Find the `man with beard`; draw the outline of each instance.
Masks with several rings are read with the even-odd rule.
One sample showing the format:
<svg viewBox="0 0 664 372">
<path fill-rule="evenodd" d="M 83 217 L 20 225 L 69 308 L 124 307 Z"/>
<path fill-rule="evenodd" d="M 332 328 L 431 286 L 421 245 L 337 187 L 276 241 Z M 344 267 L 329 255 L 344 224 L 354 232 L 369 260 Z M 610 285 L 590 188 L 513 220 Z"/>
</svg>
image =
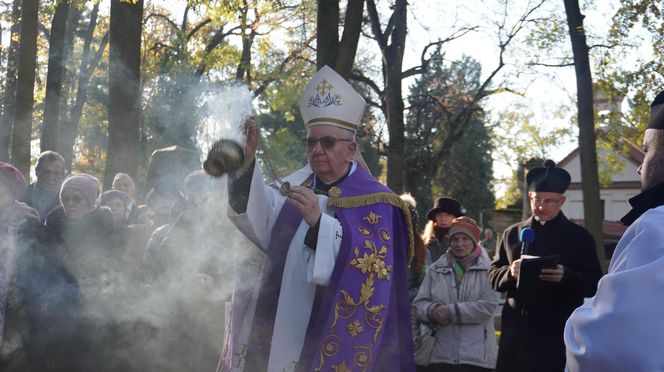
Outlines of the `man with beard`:
<svg viewBox="0 0 664 372">
<path fill-rule="evenodd" d="M 621 219 L 623 223 L 629 226 L 619 242 L 612 257 L 607 274 L 600 280 L 595 297 L 574 312 L 567 321 L 564 338 L 567 349 L 567 371 L 664 371 L 664 356 L 661 351 L 664 343 L 664 323 L 661 319 L 661 313 L 664 302 L 660 294 L 664 284 L 664 177 L 664 90 L 652 102 L 649 121 L 643 140 L 644 161 L 638 169 L 643 191 L 629 200 L 633 209 Z"/>
</svg>

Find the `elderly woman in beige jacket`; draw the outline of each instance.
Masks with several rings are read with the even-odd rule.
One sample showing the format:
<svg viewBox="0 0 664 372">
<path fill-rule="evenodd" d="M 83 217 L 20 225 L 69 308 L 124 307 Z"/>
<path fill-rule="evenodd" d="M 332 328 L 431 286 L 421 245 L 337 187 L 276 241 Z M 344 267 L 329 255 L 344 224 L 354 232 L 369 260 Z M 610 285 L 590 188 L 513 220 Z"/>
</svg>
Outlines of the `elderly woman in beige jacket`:
<svg viewBox="0 0 664 372">
<path fill-rule="evenodd" d="M 490 288 L 487 272 L 491 262 L 483 248 L 479 246 L 480 230 L 475 221 L 467 217 L 460 217 L 455 219 L 449 231 L 450 247 L 427 271 L 423 282 L 413 303 L 417 320 L 430 323 L 435 331 L 435 344 L 427 371 L 446 372 L 487 371 L 495 368 L 498 348 L 494 331 L 493 315 L 498 303 L 499 295 Z"/>
</svg>

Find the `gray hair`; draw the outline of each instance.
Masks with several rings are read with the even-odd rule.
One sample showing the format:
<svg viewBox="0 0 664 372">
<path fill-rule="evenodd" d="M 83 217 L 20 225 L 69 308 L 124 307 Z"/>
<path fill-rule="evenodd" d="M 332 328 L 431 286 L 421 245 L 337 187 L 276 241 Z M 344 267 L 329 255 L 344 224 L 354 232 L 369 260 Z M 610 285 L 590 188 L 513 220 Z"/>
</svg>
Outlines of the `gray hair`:
<svg viewBox="0 0 664 372">
<path fill-rule="evenodd" d="M 36 169 L 39 169 L 41 165 L 45 162 L 56 162 L 56 161 L 60 162 L 63 166 L 63 171 L 64 169 L 65 161 L 63 157 L 58 153 L 54 151 L 50 150 L 49 150 L 42 152 L 39 156 L 36 165 Z"/>
</svg>

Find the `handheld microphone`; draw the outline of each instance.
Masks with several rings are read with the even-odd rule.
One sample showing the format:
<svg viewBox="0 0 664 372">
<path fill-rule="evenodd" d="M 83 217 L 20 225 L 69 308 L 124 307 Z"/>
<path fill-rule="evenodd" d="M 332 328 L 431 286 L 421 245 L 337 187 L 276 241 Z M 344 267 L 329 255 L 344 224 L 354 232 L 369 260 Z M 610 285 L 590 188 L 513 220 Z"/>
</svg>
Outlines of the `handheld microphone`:
<svg viewBox="0 0 664 372">
<path fill-rule="evenodd" d="M 519 239 L 522 243 L 521 250 L 520 255 L 521 253 L 521 256 L 529 254 L 528 253 L 530 244 L 534 241 L 535 235 L 535 231 L 531 228 L 527 227 L 520 229 L 520 234 Z"/>
</svg>

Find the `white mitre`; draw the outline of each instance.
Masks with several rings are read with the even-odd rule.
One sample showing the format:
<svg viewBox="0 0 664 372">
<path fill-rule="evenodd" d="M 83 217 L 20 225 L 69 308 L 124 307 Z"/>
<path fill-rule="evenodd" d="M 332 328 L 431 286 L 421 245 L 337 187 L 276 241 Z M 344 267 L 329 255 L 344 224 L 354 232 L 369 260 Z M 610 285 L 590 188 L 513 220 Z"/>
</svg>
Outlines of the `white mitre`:
<svg viewBox="0 0 664 372">
<path fill-rule="evenodd" d="M 318 125 L 329 125 L 339 127 L 357 133 L 366 105 L 364 98 L 358 93 L 353 88 L 347 81 L 329 66 L 323 66 L 311 79 L 305 89 L 300 100 L 300 110 L 306 129 Z M 353 159 L 369 172 L 369 170 L 362 157 L 358 144 Z"/>
</svg>

